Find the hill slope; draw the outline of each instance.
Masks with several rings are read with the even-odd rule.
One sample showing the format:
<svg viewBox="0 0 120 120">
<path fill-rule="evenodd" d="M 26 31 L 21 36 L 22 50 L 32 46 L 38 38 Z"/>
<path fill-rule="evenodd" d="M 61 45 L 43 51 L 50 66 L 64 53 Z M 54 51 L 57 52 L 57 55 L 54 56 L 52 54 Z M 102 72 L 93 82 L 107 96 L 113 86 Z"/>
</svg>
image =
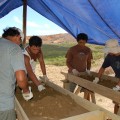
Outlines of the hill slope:
<svg viewBox="0 0 120 120">
<path fill-rule="evenodd" d="M 38 36 L 42 38 L 44 44 L 57 43 L 71 42 L 76 42 L 75 38 L 69 34 L 67 33 L 63 34 L 60 34 L 50 35 Z M 27 38 L 27 42 L 29 40 L 30 36 L 28 36 Z"/>
</svg>

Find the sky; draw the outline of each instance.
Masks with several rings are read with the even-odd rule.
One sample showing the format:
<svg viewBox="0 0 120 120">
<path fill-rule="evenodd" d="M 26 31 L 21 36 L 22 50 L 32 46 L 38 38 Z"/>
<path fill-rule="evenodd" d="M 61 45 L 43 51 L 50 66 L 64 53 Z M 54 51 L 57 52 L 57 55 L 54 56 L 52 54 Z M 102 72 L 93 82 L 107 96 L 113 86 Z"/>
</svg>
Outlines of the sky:
<svg viewBox="0 0 120 120">
<path fill-rule="evenodd" d="M 62 33 L 66 33 L 66 31 L 61 28 L 57 25 L 44 17 L 36 12 L 36 11 L 33 10 L 29 7 L 27 7 L 27 30 L 26 34 L 27 36 L 38 35 L 49 35 Z M 0 36 L 1 36 L 3 32 L 3 28 L 4 29 L 7 27 L 17 27 L 21 29 L 22 29 L 23 13 L 23 8 L 21 7 L 18 8 L 12 11 L 2 18 L 0 20 Z"/>
</svg>

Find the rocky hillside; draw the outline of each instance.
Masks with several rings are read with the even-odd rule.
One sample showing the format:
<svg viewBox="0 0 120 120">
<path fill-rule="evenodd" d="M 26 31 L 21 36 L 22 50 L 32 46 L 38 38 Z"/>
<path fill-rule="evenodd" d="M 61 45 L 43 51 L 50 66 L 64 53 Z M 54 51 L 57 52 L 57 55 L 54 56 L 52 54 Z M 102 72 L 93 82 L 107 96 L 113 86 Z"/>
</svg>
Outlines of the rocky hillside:
<svg viewBox="0 0 120 120">
<path fill-rule="evenodd" d="M 40 36 L 43 40 L 44 45 L 45 44 L 56 43 L 71 42 L 76 42 L 75 38 L 69 34 L 67 33 L 63 34 L 59 34 L 51 35 Z M 27 42 L 29 40 L 30 36 L 28 36 L 27 38 Z"/>
</svg>

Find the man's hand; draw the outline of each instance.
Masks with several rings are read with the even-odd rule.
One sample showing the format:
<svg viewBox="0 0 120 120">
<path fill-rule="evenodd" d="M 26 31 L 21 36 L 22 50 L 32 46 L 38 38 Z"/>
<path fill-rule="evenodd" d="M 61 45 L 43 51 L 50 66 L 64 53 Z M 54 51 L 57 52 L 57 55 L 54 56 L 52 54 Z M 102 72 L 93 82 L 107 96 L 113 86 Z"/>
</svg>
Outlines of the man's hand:
<svg viewBox="0 0 120 120">
<path fill-rule="evenodd" d="M 113 87 L 113 90 L 118 91 L 120 90 L 120 86 L 119 85 L 115 85 L 117 86 Z"/>
<path fill-rule="evenodd" d="M 100 78 L 96 77 L 95 78 L 93 81 L 93 83 L 96 83 L 96 85 L 99 81 L 99 79 Z"/>
<path fill-rule="evenodd" d="M 22 90 L 22 95 L 25 100 L 27 101 L 33 98 L 33 94 L 31 90 L 31 87 L 29 85 L 29 92 L 23 93 L 23 92 Z"/>
<path fill-rule="evenodd" d="M 42 85 L 40 85 L 39 84 L 38 89 L 40 92 L 46 88 Z"/>
<path fill-rule="evenodd" d="M 72 72 L 75 76 L 79 76 L 80 73 L 75 69 L 73 69 Z"/>
</svg>

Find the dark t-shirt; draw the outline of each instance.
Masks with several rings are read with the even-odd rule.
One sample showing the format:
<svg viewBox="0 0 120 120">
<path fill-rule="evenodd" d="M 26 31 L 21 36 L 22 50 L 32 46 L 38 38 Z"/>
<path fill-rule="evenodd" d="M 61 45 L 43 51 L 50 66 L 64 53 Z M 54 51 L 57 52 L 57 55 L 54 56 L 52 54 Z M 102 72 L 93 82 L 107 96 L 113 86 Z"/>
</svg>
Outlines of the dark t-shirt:
<svg viewBox="0 0 120 120">
<path fill-rule="evenodd" d="M 120 56 L 116 56 L 108 54 L 105 59 L 102 66 L 103 68 L 107 68 L 107 67 L 111 66 L 113 70 L 115 73 L 115 77 L 120 78 Z"/>
<path fill-rule="evenodd" d="M 66 55 L 67 60 L 66 61 L 67 65 L 69 68 L 68 72 L 69 71 L 70 73 L 72 69 L 75 69 L 79 71 L 79 72 L 83 72 L 86 71 L 87 66 L 87 62 L 90 61 L 91 61 L 92 57 L 93 58 L 91 49 L 86 46 L 82 47 L 78 46 L 80 45 L 76 45 L 72 47 L 71 47 L 68 51 Z"/>
</svg>

